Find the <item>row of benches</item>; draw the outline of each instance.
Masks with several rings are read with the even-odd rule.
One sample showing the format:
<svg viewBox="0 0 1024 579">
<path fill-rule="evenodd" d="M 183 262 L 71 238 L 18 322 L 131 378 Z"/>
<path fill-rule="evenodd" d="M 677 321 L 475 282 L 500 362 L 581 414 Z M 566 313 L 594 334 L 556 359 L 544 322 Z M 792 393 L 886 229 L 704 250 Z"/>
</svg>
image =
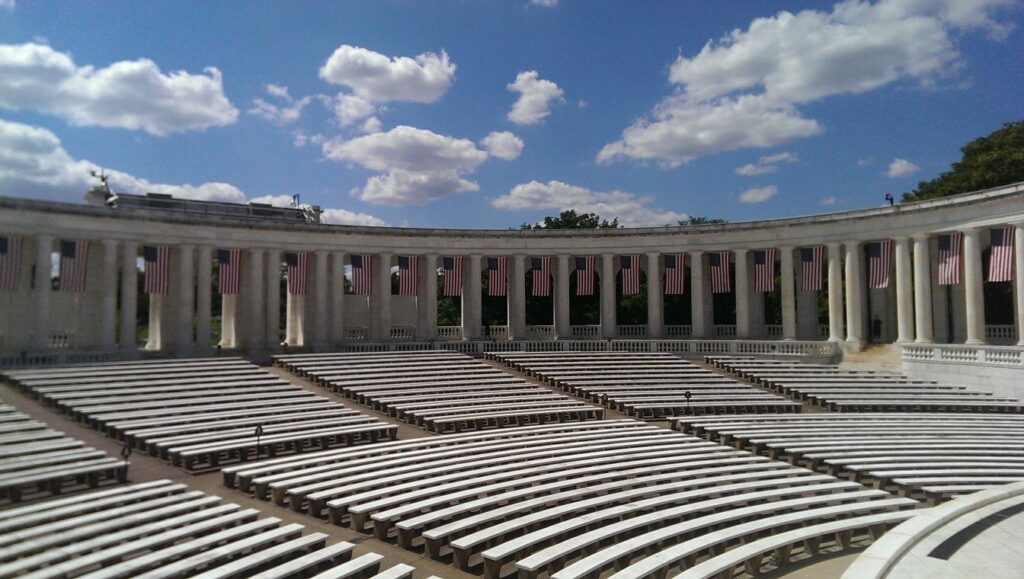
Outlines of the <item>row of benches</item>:
<svg viewBox="0 0 1024 579">
<path fill-rule="evenodd" d="M 396 438 L 398 428 L 280 379 L 246 361 L 235 358 L 150 361 L 12 371 L 4 373 L 2 377 L 54 407 L 108 435 L 190 471 L 202 471 L 254 458 Z"/>
<path fill-rule="evenodd" d="M 127 472 L 127 463 L 110 456 L 103 451 L 88 447 L 82 442 L 66 435 L 0 401 L 0 504 L 16 502 L 45 494 L 59 494 L 73 489 L 94 488 L 101 484 L 125 480 Z"/>
<path fill-rule="evenodd" d="M 506 353 L 488 353 L 487 357 L 554 387 L 641 419 L 664 419 L 672 416 L 749 412 L 764 413 L 799 412 L 802 406 L 778 395 L 740 383 L 733 379 L 713 372 L 668 353 L 578 352 L 510 352 Z"/>
<path fill-rule="evenodd" d="M 0 511 L 0 579 L 17 576 L 37 579 L 75 576 L 93 579 L 179 577 L 210 579 L 287 578 L 314 577 L 321 579 L 410 579 L 416 569 L 402 563 L 381 571 L 383 556 L 370 552 L 357 555 L 353 543 L 341 542 L 329 545 L 326 533 L 308 533 L 302 524 L 285 524 L 275 517 L 262 517 L 257 509 L 247 509 L 165 479 L 77 495 L 73 498 L 48 500 L 28 506 Z"/>
<path fill-rule="evenodd" d="M 792 398 L 836 412 L 911 411 L 1024 413 L 1024 402 L 1015 398 L 996 397 L 988 393 L 953 385 L 945 385 L 930 381 L 914 380 L 898 374 L 844 369 L 834 365 L 810 364 L 792 361 L 735 357 L 710 356 L 705 358 L 707 363 L 732 373 L 739 377 Z"/>
<path fill-rule="evenodd" d="M 1002 484 L 1024 480 L 1024 417 L 1014 414 L 1001 415 L 970 413 L 843 413 L 782 416 L 760 416 L 746 415 L 678 418 L 673 427 L 686 433 L 835 475 L 847 477 L 884 489 L 892 489 L 905 496 L 925 498 L 932 502 Z"/>
<path fill-rule="evenodd" d="M 276 356 L 275 363 L 306 379 L 421 428 L 443 434 L 510 426 L 594 420 L 604 418 L 602 408 L 517 378 L 463 354 L 441 351 L 399 352 L 296 355 Z"/>
<path fill-rule="evenodd" d="M 809 470 L 633 420 L 606 420 L 582 423 L 534 426 L 385 443 L 223 468 L 224 483 L 276 503 L 364 531 L 407 548 L 423 547 L 429 556 L 495 578 L 517 571 L 520 577 L 593 577 L 617 569 L 617 577 L 662 576 L 670 570 L 712 565 L 727 569 L 748 564 L 761 569 L 764 554 L 781 550 L 813 554 L 839 536 L 837 547 L 849 546 L 851 534 L 875 533 L 906 518 L 917 502 Z M 773 538 L 770 548 L 736 559 L 735 543 Z"/>
</svg>

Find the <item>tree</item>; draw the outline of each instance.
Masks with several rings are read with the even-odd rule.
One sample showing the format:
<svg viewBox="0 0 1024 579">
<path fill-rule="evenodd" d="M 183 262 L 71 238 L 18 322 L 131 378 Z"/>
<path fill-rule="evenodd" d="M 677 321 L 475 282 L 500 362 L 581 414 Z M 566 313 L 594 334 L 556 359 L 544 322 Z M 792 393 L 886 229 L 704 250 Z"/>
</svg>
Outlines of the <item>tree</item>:
<svg viewBox="0 0 1024 579">
<path fill-rule="evenodd" d="M 520 227 L 522 229 L 586 229 L 609 228 L 619 228 L 617 217 L 610 221 L 601 219 L 597 214 L 591 213 L 585 213 L 579 214 L 574 210 L 563 210 L 557 217 L 545 216 L 542 223 L 534 224 L 523 223 Z"/>
<path fill-rule="evenodd" d="M 719 218 L 713 218 L 702 216 L 693 216 L 686 220 L 680 220 L 677 224 L 684 226 L 715 224 L 722 224 L 727 223 L 727 220 Z"/>
<path fill-rule="evenodd" d="M 1024 121 L 1005 123 L 1003 127 L 986 136 L 974 140 L 966 144 L 961 150 L 963 154 L 960 161 L 953 164 L 951 169 L 933 180 L 920 182 L 915 190 L 903 194 L 903 202 L 912 202 L 1001 186 L 1017 182 L 1024 181 Z"/>
</svg>

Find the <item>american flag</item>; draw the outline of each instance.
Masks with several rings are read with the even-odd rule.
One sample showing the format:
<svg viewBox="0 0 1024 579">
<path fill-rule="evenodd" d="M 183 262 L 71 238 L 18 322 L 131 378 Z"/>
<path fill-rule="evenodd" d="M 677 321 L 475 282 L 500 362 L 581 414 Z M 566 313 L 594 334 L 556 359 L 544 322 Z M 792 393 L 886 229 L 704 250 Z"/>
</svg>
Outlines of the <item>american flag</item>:
<svg viewBox="0 0 1024 579">
<path fill-rule="evenodd" d="M 217 251 L 218 271 L 218 291 L 222 294 L 238 294 L 240 283 L 240 249 L 220 249 Z"/>
<path fill-rule="evenodd" d="M 640 293 L 640 276 L 639 255 L 629 255 L 627 256 L 621 256 L 622 282 L 622 295 L 635 295 Z"/>
<path fill-rule="evenodd" d="M 991 251 L 988 276 L 988 282 L 1001 282 L 1012 281 L 1013 276 L 1014 246 L 1014 227 L 1003 227 L 990 230 Z"/>
<path fill-rule="evenodd" d="M 800 252 L 802 268 L 802 272 L 801 291 L 807 292 L 823 290 L 822 279 L 823 265 L 825 260 L 826 246 L 817 246 L 809 248 L 801 248 Z"/>
<path fill-rule="evenodd" d="M 764 250 L 754 250 L 754 292 L 773 292 L 775 289 L 775 264 L 777 253 L 776 249 L 773 248 Z"/>
<path fill-rule="evenodd" d="M 372 255 L 351 255 L 351 272 L 352 276 L 351 285 L 351 293 L 354 295 L 371 295 L 372 291 Z"/>
<path fill-rule="evenodd" d="M 577 288 L 576 296 L 589 296 L 594 294 L 595 260 L 595 256 L 589 256 L 585 257 L 575 257 L 575 264 Z"/>
<path fill-rule="evenodd" d="M 531 259 L 532 281 L 532 296 L 549 296 L 551 285 L 550 279 L 551 269 L 551 257 L 535 257 Z"/>
<path fill-rule="evenodd" d="M 730 270 L 731 252 L 726 251 L 724 252 L 718 252 L 709 254 L 709 263 L 711 287 L 712 293 L 729 293 L 731 289 Z"/>
<path fill-rule="evenodd" d="M 418 261 L 418 256 L 398 256 L 398 268 L 399 290 L 398 295 L 403 296 L 418 296 L 418 274 L 419 270 Z"/>
<path fill-rule="evenodd" d="M 962 233 L 958 232 L 946 235 L 940 235 L 938 239 L 938 285 L 953 285 L 961 283 L 960 264 L 961 259 L 962 237 Z"/>
<path fill-rule="evenodd" d="M 21 256 L 22 240 L 18 237 L 14 237 L 0 236 L 0 290 L 16 290 L 19 284 L 21 263 Z"/>
<path fill-rule="evenodd" d="M 868 243 L 869 275 L 869 287 L 873 289 L 880 289 L 889 287 L 892 256 L 892 240 L 887 240 L 880 242 Z"/>
<path fill-rule="evenodd" d="M 143 246 L 144 270 L 144 291 L 148 294 L 167 294 L 169 286 L 170 252 L 171 248 L 167 246 Z"/>
<path fill-rule="evenodd" d="M 443 296 L 462 296 L 462 268 L 463 256 L 457 256 L 455 257 L 443 257 L 442 261 L 443 279 L 444 283 L 443 290 Z"/>
<path fill-rule="evenodd" d="M 308 284 L 308 272 L 309 268 L 310 254 L 306 252 L 286 252 L 285 257 L 286 271 L 288 283 L 288 292 L 292 295 L 306 295 Z"/>
<path fill-rule="evenodd" d="M 501 257 L 493 258 L 487 258 L 488 286 L 488 296 L 506 296 L 507 264 L 507 257 Z"/>
<path fill-rule="evenodd" d="M 60 245 L 60 267 L 59 288 L 61 292 L 76 293 L 85 292 L 89 241 L 69 241 L 61 240 Z"/>
<path fill-rule="evenodd" d="M 680 295 L 684 293 L 685 289 L 685 254 L 672 254 L 664 256 L 665 278 L 665 284 L 664 293 L 667 295 Z"/>
</svg>

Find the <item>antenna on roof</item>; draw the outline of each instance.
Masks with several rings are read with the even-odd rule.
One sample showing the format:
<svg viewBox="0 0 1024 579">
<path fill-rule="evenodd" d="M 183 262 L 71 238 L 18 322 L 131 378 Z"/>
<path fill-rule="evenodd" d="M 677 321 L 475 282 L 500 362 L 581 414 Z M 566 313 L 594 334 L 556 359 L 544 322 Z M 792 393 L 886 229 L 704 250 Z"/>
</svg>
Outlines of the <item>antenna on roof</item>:
<svg viewBox="0 0 1024 579">
<path fill-rule="evenodd" d="M 90 170 L 90 175 L 100 181 L 100 187 L 108 196 L 111 192 L 108 184 L 109 176 L 103 169 L 97 170 Z"/>
</svg>

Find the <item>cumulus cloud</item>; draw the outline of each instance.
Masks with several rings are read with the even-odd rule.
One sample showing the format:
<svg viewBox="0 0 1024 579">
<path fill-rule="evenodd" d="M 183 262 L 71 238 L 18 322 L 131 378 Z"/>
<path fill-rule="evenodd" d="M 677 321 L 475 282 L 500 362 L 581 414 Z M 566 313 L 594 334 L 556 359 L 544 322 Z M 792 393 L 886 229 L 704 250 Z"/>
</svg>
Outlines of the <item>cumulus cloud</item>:
<svg viewBox="0 0 1024 579">
<path fill-rule="evenodd" d="M 899 158 L 895 158 L 889 165 L 887 171 L 887 176 L 891 178 L 901 178 L 908 177 L 918 172 L 920 169 L 917 165 L 905 159 Z"/>
<path fill-rule="evenodd" d="M 483 139 L 481 143 L 490 156 L 506 160 L 514 160 L 520 155 L 524 147 L 524 142 L 511 132 L 504 131 L 502 132 L 492 132 Z"/>
<path fill-rule="evenodd" d="M 798 157 L 794 154 L 789 152 L 781 152 L 776 154 L 760 157 L 756 163 L 745 165 L 736 169 L 735 172 L 740 175 L 747 176 L 754 176 L 766 174 L 771 174 L 777 172 L 779 163 L 793 163 L 798 161 Z"/>
<path fill-rule="evenodd" d="M 479 191 L 479 185 L 461 177 L 456 170 L 410 171 L 398 169 L 392 169 L 386 173 L 371 177 L 362 189 L 360 197 L 365 202 L 392 205 L 422 205 L 445 197 L 455 193 L 475 191 Z"/>
<path fill-rule="evenodd" d="M 94 126 L 144 131 L 156 135 L 199 130 L 232 124 L 237 120 L 238 112 L 224 94 L 221 72 L 209 66 L 202 74 L 193 74 L 183 71 L 165 73 L 151 60 L 120 61 L 104 68 L 77 65 L 69 54 L 59 52 L 44 44 L 28 43 L 19 45 L 0 45 L 0 107 L 16 110 L 32 110 L 61 117 L 76 126 Z"/>
<path fill-rule="evenodd" d="M 812 119 L 804 119 L 796 106 L 836 95 L 861 93 L 900 81 L 910 81 L 925 87 L 935 86 L 964 67 L 956 46 L 965 31 L 982 30 L 994 39 L 1004 37 L 1011 28 L 994 17 L 999 8 L 1012 4 L 1012 0 L 882 0 L 872 3 L 861 0 L 847 0 L 835 4 L 830 12 L 809 9 L 795 14 L 788 12 L 753 20 L 746 30 L 735 29 L 717 40 L 708 42 L 695 57 L 678 57 L 669 70 L 669 79 L 678 89 L 655 108 L 650 119 L 644 119 L 625 129 L 621 139 L 602 148 L 598 161 L 621 159 L 656 159 L 671 167 L 703 155 L 750 147 L 767 147 L 818 134 L 823 129 Z"/>
<path fill-rule="evenodd" d="M 600 192 L 558 181 L 553 180 L 546 183 L 534 181 L 517 185 L 507 194 L 496 198 L 491 202 L 493 207 L 506 210 L 525 210 L 548 209 L 563 210 L 574 209 L 581 212 L 595 213 L 607 219 L 618 218 L 621 225 L 628 226 L 650 226 L 675 225 L 678 221 L 688 219 L 687 215 L 670 211 L 664 211 L 650 207 L 654 199 L 650 196 L 641 196 L 622 191 Z"/>
<path fill-rule="evenodd" d="M 755 204 L 765 202 L 776 196 L 778 190 L 776 186 L 763 186 L 749 189 L 741 193 L 739 198 L 740 202 L 748 204 Z"/>
<path fill-rule="evenodd" d="M 337 208 L 323 209 L 321 218 L 324 223 L 344 225 L 379 226 L 385 226 L 386 222 L 379 218 L 365 213 L 357 212 Z M 292 195 L 282 194 L 284 195 L 269 195 L 252 198 L 250 202 L 259 203 L 264 203 L 272 205 L 276 207 L 290 207 L 292 200 Z"/>
<path fill-rule="evenodd" d="M 427 52 L 414 57 L 390 57 L 364 48 L 341 44 L 333 53 L 319 71 L 320 77 L 329 83 L 348 87 L 357 95 L 368 101 L 377 102 L 400 101 L 427 103 L 434 102 L 441 98 L 452 84 L 456 68 L 443 50 L 439 53 Z"/>
<path fill-rule="evenodd" d="M 531 125 L 539 123 L 550 114 L 550 107 L 552 103 L 564 102 L 564 92 L 556 83 L 540 78 L 538 71 L 521 71 L 513 82 L 506 86 L 509 91 L 521 94 L 507 115 L 508 120 L 519 125 Z"/>
<path fill-rule="evenodd" d="M 533 5 L 550 8 L 556 6 L 559 0 L 530 0 L 530 3 Z M 13 0 L 9 0 L 12 2 L 13 4 Z"/>
<path fill-rule="evenodd" d="M 289 93 L 287 87 L 271 84 L 265 87 L 266 92 L 278 102 L 270 102 L 262 98 L 253 98 L 253 105 L 247 112 L 275 124 L 284 125 L 292 123 L 299 119 L 304 108 L 311 102 L 312 98 L 308 96 L 295 100 Z"/>
</svg>

